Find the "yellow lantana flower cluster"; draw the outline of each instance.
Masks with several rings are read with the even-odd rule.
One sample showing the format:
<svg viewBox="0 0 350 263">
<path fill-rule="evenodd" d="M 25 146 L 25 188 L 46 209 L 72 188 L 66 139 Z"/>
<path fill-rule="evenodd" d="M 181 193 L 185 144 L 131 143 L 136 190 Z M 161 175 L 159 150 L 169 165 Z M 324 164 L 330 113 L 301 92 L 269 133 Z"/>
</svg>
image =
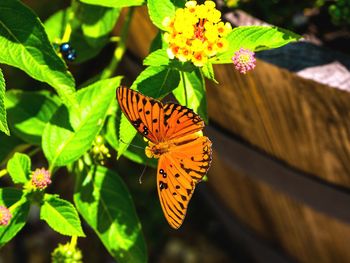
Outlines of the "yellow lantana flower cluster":
<svg viewBox="0 0 350 263">
<path fill-rule="evenodd" d="M 212 1 L 205 1 L 204 4 L 198 5 L 196 1 L 188 1 L 184 8 L 177 9 L 174 18 L 166 17 L 163 22 L 163 26 L 167 29 L 163 39 L 168 43 L 169 47 L 167 51 L 170 59 L 176 58 L 183 62 L 192 61 L 194 65 L 201 67 L 211 58 L 217 54 L 226 50 L 228 45 L 227 41 L 225 37 L 232 29 L 231 25 L 227 22 L 225 23 L 221 21 L 221 12 L 215 8 L 215 3 Z"/>
</svg>

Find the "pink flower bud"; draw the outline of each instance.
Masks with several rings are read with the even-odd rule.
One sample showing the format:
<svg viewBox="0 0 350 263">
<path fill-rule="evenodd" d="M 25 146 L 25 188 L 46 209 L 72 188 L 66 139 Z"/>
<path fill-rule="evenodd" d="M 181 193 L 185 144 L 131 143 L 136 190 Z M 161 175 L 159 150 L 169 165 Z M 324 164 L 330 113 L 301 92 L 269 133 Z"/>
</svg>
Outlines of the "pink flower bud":
<svg viewBox="0 0 350 263">
<path fill-rule="evenodd" d="M 12 215 L 8 208 L 2 205 L 0 205 L 0 226 L 7 226 L 9 223 L 12 217 Z"/>
<path fill-rule="evenodd" d="M 240 50 L 236 52 L 232 58 L 232 60 L 236 69 L 241 73 L 244 74 L 248 71 L 254 69 L 255 67 L 256 60 L 254 56 L 256 54 L 248 49 L 240 48 Z"/>
<path fill-rule="evenodd" d="M 51 185 L 51 175 L 49 171 L 44 168 L 39 169 L 38 167 L 33 173 L 32 171 L 31 181 L 32 185 L 36 188 L 41 190 L 46 188 L 50 183 Z"/>
</svg>

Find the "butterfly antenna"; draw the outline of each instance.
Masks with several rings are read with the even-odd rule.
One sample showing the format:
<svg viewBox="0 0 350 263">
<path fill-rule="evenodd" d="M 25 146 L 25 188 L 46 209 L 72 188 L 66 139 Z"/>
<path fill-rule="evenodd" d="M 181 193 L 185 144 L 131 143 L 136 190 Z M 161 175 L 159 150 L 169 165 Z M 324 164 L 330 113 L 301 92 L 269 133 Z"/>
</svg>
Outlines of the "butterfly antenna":
<svg viewBox="0 0 350 263">
<path fill-rule="evenodd" d="M 142 172 L 139 178 L 139 183 L 142 184 L 142 178 L 147 168 L 148 164 L 148 160 L 147 158 L 146 163 Z"/>
<path fill-rule="evenodd" d="M 125 144 L 127 144 L 136 148 L 143 149 L 145 148 L 143 147 L 129 143 L 124 142 L 122 139 L 119 139 L 119 141 Z"/>
<path fill-rule="evenodd" d="M 142 184 L 142 178 L 146 170 L 147 167 L 146 164 L 139 178 L 139 184 Z"/>
</svg>

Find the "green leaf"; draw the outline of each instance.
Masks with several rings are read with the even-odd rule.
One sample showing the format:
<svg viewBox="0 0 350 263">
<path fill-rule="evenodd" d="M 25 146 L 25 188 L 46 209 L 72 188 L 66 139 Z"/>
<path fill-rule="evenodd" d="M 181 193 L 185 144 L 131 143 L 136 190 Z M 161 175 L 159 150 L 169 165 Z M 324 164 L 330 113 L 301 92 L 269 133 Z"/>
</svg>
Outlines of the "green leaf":
<svg viewBox="0 0 350 263">
<path fill-rule="evenodd" d="M 119 145 L 117 157 L 118 160 L 122 154 L 123 155 L 130 145 L 137 134 L 137 130 L 131 125 L 129 121 L 125 116 L 124 113 L 121 117 L 121 119 L 119 129 L 119 135 L 120 139 L 123 143 Z"/>
<path fill-rule="evenodd" d="M 175 14 L 175 7 L 173 3 L 169 0 L 148 0 L 147 3 L 148 10 L 150 18 L 154 25 L 163 30 L 166 28 L 162 25 L 162 23 L 165 17 L 169 17 L 172 18 Z"/>
<path fill-rule="evenodd" d="M 207 102 L 206 98 L 206 94 L 204 82 L 198 68 L 196 71 L 190 72 L 184 72 L 181 79 L 179 86 L 174 91 L 173 89 L 173 94 L 180 104 L 185 105 L 190 108 L 194 110 L 206 123 L 208 123 Z M 184 92 L 186 87 L 186 93 Z"/>
<path fill-rule="evenodd" d="M 115 77 L 115 78 L 98 81 L 87 87 L 82 89 L 77 92 L 77 98 L 81 112 L 77 112 L 71 108 L 68 109 L 63 105 L 58 109 L 44 129 L 42 144 L 43 150 L 46 157 L 49 161 L 51 166 L 64 166 L 76 160 L 86 152 L 91 146 L 95 138 L 98 134 L 102 127 L 110 106 L 115 99 L 115 92 L 121 81 L 121 77 Z"/>
<path fill-rule="evenodd" d="M 217 84 L 219 83 L 215 80 L 215 77 L 214 70 L 212 64 L 213 63 L 207 62 L 209 63 L 204 64 L 202 68 L 201 66 L 201 71 L 206 78 L 213 81 Z"/>
<path fill-rule="evenodd" d="M 80 3 L 78 11 L 81 24 L 82 31 L 87 41 L 92 46 L 98 46 L 101 38 L 106 38 L 113 29 L 119 17 L 121 9 L 119 8 L 110 8 L 99 6 Z"/>
<path fill-rule="evenodd" d="M 6 93 L 6 105 L 8 112 L 8 117 L 11 130 L 20 138 L 31 144 L 40 145 L 43 131 L 45 126 L 60 105 L 59 99 L 47 92 L 28 92 L 20 90 L 11 90 Z"/>
<path fill-rule="evenodd" d="M 173 4 L 174 2 L 175 7 L 180 8 L 184 8 L 187 1 L 188 0 L 172 0 Z"/>
<path fill-rule="evenodd" d="M 150 66 L 158 66 L 169 65 L 170 61 L 166 50 L 164 49 L 158 49 L 150 54 L 144 59 L 143 64 L 143 65 Z"/>
<path fill-rule="evenodd" d="M 40 219 L 45 220 L 50 227 L 57 232 L 63 235 L 74 236 L 80 236 L 84 237 L 85 235 L 82 229 L 80 219 L 74 205 L 69 202 L 65 200 L 61 199 L 55 195 L 45 194 L 44 201 L 41 207 L 40 214 Z"/>
<path fill-rule="evenodd" d="M 4 132 L 5 134 L 10 135 L 10 133 L 8 127 L 6 113 L 4 100 L 5 94 L 5 80 L 2 72 L 0 68 L 0 131 Z"/>
<path fill-rule="evenodd" d="M 164 66 L 150 66 L 143 70 L 134 82 L 131 88 L 139 91 L 145 95 L 150 96 L 156 98 L 161 98 L 165 96 L 171 92 L 171 91 L 177 87 L 180 80 L 179 72 L 177 70 Z"/>
<path fill-rule="evenodd" d="M 143 4 L 144 0 L 79 0 L 82 2 L 88 4 L 101 6 L 119 8 L 133 6 L 139 6 Z"/>
<path fill-rule="evenodd" d="M 267 26 L 241 26 L 234 29 L 227 35 L 226 39 L 228 40 L 229 44 L 227 51 L 217 55 L 216 60 L 211 61 L 214 63 L 232 63 L 231 59 L 235 52 L 241 48 L 245 48 L 254 51 L 259 51 L 276 48 L 283 46 L 291 42 L 298 41 L 301 37 L 301 36 L 282 28 Z"/>
<path fill-rule="evenodd" d="M 176 59 L 174 59 L 170 60 L 167 53 L 166 49 L 158 49 L 153 52 L 146 57 L 143 62 L 143 65 L 150 66 L 156 66 L 154 67 L 161 66 L 166 66 L 172 70 L 179 71 L 191 72 L 195 70 L 197 68 L 190 62 L 182 62 Z"/>
<path fill-rule="evenodd" d="M 124 183 L 116 173 L 103 167 L 98 166 L 93 168 L 84 179 L 77 181 L 76 191 L 74 195 L 74 201 L 79 212 L 89 225 L 96 233 L 114 259 L 121 263 L 128 262 L 147 262 L 147 254 L 146 245 L 143 236 L 140 223 L 137 216 L 131 196 Z"/>
<path fill-rule="evenodd" d="M 130 144 L 137 146 L 138 147 L 129 147 L 124 151 L 123 156 L 137 163 L 142 164 L 147 164 L 153 167 L 157 167 L 157 160 L 153 158 L 148 158 L 145 154 L 145 148 L 148 144 L 139 136 L 135 136 Z M 105 137 L 110 146 L 114 148 L 119 153 L 119 149 L 125 145 L 124 140 L 121 143 L 119 136 L 119 130 L 116 128 L 120 126 L 121 116 L 121 110 L 119 109 L 115 115 L 109 117 L 107 124 L 107 129 Z"/>
<path fill-rule="evenodd" d="M 162 38 L 162 34 L 160 30 L 159 29 L 157 34 L 152 41 L 150 46 L 149 53 L 151 53 L 159 49 L 166 49 L 167 45 L 163 40 Z"/>
<path fill-rule="evenodd" d="M 71 45 L 77 52 L 77 57 L 74 63 L 80 63 L 95 57 L 109 41 L 109 33 L 112 31 L 120 13 L 120 9 L 116 8 L 109 8 L 98 6 L 94 6 L 76 2 L 77 4 L 76 12 L 74 14 L 71 8 L 64 10 L 60 10 L 50 17 L 45 23 L 45 28 L 50 40 L 53 42 L 59 41 L 63 36 L 66 27 L 69 21 L 69 17 L 73 16 L 73 18 L 70 22 L 70 26 L 72 27 L 72 33 L 69 41 Z"/>
<path fill-rule="evenodd" d="M 2 0 L 0 3 L 0 34 L 0 46 L 5 47 L 0 49 L 0 63 L 7 64 L 19 68 L 35 79 L 45 82 L 52 86 L 56 90 L 62 101 L 68 105 L 76 105 L 75 94 L 75 84 L 72 76 L 67 69 L 65 64 L 57 55 L 49 41 L 42 24 L 37 16 L 27 7 L 17 0 Z"/>
<path fill-rule="evenodd" d="M 19 153 L 15 153 L 13 157 L 9 160 L 7 164 L 7 168 L 8 172 L 12 179 L 14 183 L 25 183 L 29 180 L 29 176 L 31 169 L 31 159 L 25 154 Z"/>
<path fill-rule="evenodd" d="M 19 190 L 12 188 L 2 188 L 0 191 L 0 204 L 6 206 L 11 211 L 12 217 L 8 226 L 0 227 L 0 247 L 1 247 L 11 240 L 23 227 L 25 225 L 27 218 L 29 212 L 30 204 L 26 199 L 23 192 Z"/>
</svg>

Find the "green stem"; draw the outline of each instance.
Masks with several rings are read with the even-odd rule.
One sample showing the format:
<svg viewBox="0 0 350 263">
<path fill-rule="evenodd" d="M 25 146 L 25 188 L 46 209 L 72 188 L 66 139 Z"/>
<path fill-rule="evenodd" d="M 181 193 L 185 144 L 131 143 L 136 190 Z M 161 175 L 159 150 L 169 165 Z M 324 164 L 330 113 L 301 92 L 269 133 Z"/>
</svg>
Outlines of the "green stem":
<svg viewBox="0 0 350 263">
<path fill-rule="evenodd" d="M 125 19 L 123 27 L 121 33 L 118 45 L 115 50 L 111 61 L 109 65 L 105 68 L 101 74 L 100 79 L 103 79 L 111 77 L 117 68 L 126 50 L 126 42 L 128 35 L 130 25 L 132 16 L 134 11 L 134 7 L 130 7 L 127 15 Z"/>
<path fill-rule="evenodd" d="M 52 177 L 53 173 L 54 175 L 54 171 L 53 171 L 55 167 L 54 165 L 50 164 L 48 168 L 49 171 Z"/>
<path fill-rule="evenodd" d="M 31 157 L 40 151 L 40 148 L 36 148 L 34 149 L 27 154 L 27 155 Z"/>
<path fill-rule="evenodd" d="M 185 104 L 188 108 L 189 105 L 188 104 L 188 98 L 186 84 L 185 76 L 183 71 L 181 71 L 181 77 L 183 84 L 184 90 L 185 100 Z"/>
<path fill-rule="evenodd" d="M 64 33 L 62 37 L 61 43 L 69 42 L 72 31 L 72 28 L 71 23 L 74 18 L 76 11 L 78 7 L 78 2 L 77 4 L 76 0 L 72 0 L 71 3 L 71 8 L 69 13 L 68 14 L 68 21 L 66 25 Z"/>
<path fill-rule="evenodd" d="M 77 244 L 77 236 L 72 236 L 71 238 L 70 245 L 70 249 L 73 250 L 74 250 Z"/>
<path fill-rule="evenodd" d="M 4 169 L 0 170 L 0 178 L 6 175 L 7 173 L 7 169 Z"/>
</svg>

